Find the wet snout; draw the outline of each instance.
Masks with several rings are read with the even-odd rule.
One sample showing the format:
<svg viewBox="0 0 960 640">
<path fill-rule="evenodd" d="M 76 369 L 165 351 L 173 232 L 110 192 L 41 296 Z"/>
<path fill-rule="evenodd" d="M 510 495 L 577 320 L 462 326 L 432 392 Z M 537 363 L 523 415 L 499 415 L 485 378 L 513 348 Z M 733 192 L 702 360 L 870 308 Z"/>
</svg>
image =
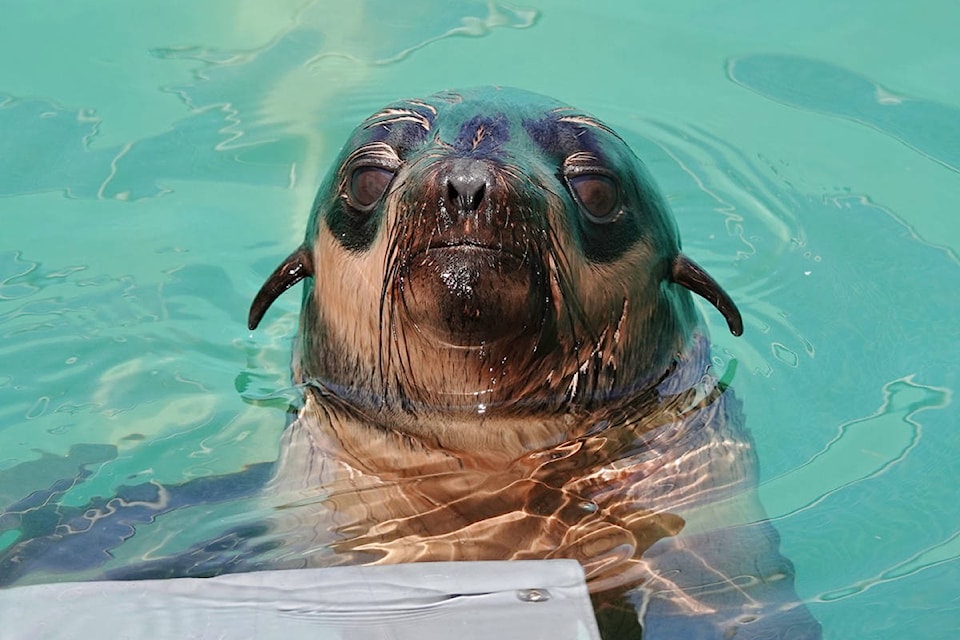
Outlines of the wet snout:
<svg viewBox="0 0 960 640">
<path fill-rule="evenodd" d="M 441 171 L 439 176 L 442 181 L 447 200 L 460 216 L 475 214 L 484 206 L 488 194 L 494 190 L 492 167 L 486 161 L 470 158 L 457 158 L 448 162 Z"/>
<path fill-rule="evenodd" d="M 422 190 L 412 191 L 409 211 L 416 211 L 407 221 L 423 233 L 411 234 L 412 243 L 403 276 L 404 310 L 420 330 L 441 338 L 446 343 L 464 346 L 475 345 L 522 331 L 539 315 L 538 306 L 544 295 L 543 267 L 538 259 L 529 204 L 517 199 L 522 190 L 508 181 L 516 179 L 491 160 L 466 157 L 453 157 L 437 161 L 419 183 Z"/>
<path fill-rule="evenodd" d="M 511 212 L 517 208 L 506 200 L 507 191 L 503 176 L 498 174 L 499 168 L 487 160 L 457 157 L 446 160 L 437 166 L 432 188 L 438 203 L 436 232 L 430 243 L 432 247 L 462 245 L 486 248 L 513 253 L 513 239 L 508 228 L 511 224 Z"/>
</svg>

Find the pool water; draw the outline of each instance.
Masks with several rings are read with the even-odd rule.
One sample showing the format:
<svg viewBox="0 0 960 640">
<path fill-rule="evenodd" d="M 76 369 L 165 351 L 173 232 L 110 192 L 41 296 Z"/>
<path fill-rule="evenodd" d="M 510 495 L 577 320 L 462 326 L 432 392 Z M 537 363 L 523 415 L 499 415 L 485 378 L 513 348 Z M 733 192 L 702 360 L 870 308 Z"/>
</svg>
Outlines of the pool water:
<svg viewBox="0 0 960 640">
<path fill-rule="evenodd" d="M 797 570 L 796 589 L 823 625 L 825 638 L 952 638 L 960 624 L 960 479 L 958 413 L 951 397 L 958 381 L 960 283 L 960 53 L 954 38 L 960 7 L 944 0 L 911 8 L 900 2 L 614 2 L 592 5 L 566 0 L 514 3 L 419 1 L 415 3 L 221 0 L 203 2 L 9 2 L 0 15 L 0 215 L 0 556 L 14 544 L 119 493 L 130 503 L 142 498 L 122 488 L 244 473 L 253 486 L 276 455 L 288 405 L 298 399 L 289 382 L 289 357 L 300 298 L 282 296 L 256 334 L 245 328 L 246 309 L 263 279 L 300 240 L 316 187 L 353 125 L 387 102 L 453 87 L 509 85 L 544 93 L 592 112 L 619 131 L 645 162 L 674 209 L 687 252 L 722 282 L 745 314 L 745 336 L 733 339 L 707 305 L 718 367 L 737 362 L 734 386 L 744 405 L 761 460 L 761 497 Z M 27 582 L 88 578 L 216 536 L 225 523 L 257 526 L 245 497 L 217 505 L 191 504 L 180 495 L 176 510 L 110 535 L 125 541 L 95 565 L 65 549 L 17 578 Z"/>
</svg>

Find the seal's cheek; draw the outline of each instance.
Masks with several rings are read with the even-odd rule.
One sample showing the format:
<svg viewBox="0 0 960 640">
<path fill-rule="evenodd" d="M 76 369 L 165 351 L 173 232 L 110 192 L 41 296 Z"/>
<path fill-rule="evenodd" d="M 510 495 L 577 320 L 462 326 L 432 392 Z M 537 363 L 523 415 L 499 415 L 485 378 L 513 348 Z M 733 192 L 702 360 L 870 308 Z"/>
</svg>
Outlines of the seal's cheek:
<svg viewBox="0 0 960 640">
<path fill-rule="evenodd" d="M 403 307 L 409 318 L 422 333 L 448 344 L 465 347 L 478 346 L 495 340 L 517 336 L 540 324 L 544 299 L 539 271 L 530 261 L 498 250 L 471 245 L 431 248 L 412 260 L 403 285 Z"/>
</svg>

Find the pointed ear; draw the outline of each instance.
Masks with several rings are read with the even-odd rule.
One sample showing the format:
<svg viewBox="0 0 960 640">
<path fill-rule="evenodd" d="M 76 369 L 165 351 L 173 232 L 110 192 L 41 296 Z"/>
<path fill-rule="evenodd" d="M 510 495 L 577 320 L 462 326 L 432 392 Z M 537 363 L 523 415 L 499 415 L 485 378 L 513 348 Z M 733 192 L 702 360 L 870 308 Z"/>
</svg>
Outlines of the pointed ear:
<svg viewBox="0 0 960 640">
<path fill-rule="evenodd" d="M 740 336 L 743 332 L 743 324 L 741 314 L 733 301 L 717 282 L 698 265 L 683 254 L 678 254 L 673 263 L 671 276 L 672 281 L 703 297 L 719 310 L 726 320 L 731 333 L 736 336 Z"/>
<path fill-rule="evenodd" d="M 304 278 L 313 276 L 314 272 L 311 254 L 305 246 L 301 246 L 295 251 L 280 265 L 274 271 L 268 278 L 259 291 L 253 301 L 249 312 L 248 323 L 248 328 L 252 330 L 256 328 L 267 310 L 277 297 Z"/>
</svg>

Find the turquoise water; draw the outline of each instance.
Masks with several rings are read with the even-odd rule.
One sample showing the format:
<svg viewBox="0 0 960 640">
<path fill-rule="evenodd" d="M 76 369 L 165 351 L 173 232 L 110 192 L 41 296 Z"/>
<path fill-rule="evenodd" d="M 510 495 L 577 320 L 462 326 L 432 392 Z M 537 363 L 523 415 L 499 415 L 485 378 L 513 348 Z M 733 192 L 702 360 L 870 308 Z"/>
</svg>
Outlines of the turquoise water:
<svg viewBox="0 0 960 640">
<path fill-rule="evenodd" d="M 954 3 L 931 1 L 909 8 L 901 3 L 626 2 L 589 7 L 571 1 L 513 4 L 425 2 L 276 3 L 232 2 L 9 2 L 0 15 L 0 197 L 0 505 L 55 502 L 67 510 L 148 480 L 166 484 L 230 473 L 275 458 L 289 399 L 288 362 L 299 297 L 283 296 L 256 334 L 245 330 L 246 307 L 267 273 L 299 242 L 316 187 L 350 128 L 385 102 L 451 87 L 502 83 L 541 92 L 591 111 L 621 132 L 647 164 L 674 208 L 687 251 L 723 283 L 745 313 L 746 333 L 735 340 L 707 308 L 719 361 L 737 360 L 735 386 L 744 402 L 761 461 L 762 499 L 797 570 L 797 589 L 830 638 L 953 637 L 960 624 L 960 519 L 957 411 L 954 404 L 960 289 L 960 174 L 960 55 L 954 34 L 960 11 Z M 202 505 L 147 523 L 115 553 L 114 566 L 217 533 L 208 509 Z M 0 518 L 0 551 L 44 523 Z M 250 521 L 241 502 L 220 508 L 219 520 Z M 89 569 L 67 567 L 66 577 L 91 577 Z"/>
</svg>

